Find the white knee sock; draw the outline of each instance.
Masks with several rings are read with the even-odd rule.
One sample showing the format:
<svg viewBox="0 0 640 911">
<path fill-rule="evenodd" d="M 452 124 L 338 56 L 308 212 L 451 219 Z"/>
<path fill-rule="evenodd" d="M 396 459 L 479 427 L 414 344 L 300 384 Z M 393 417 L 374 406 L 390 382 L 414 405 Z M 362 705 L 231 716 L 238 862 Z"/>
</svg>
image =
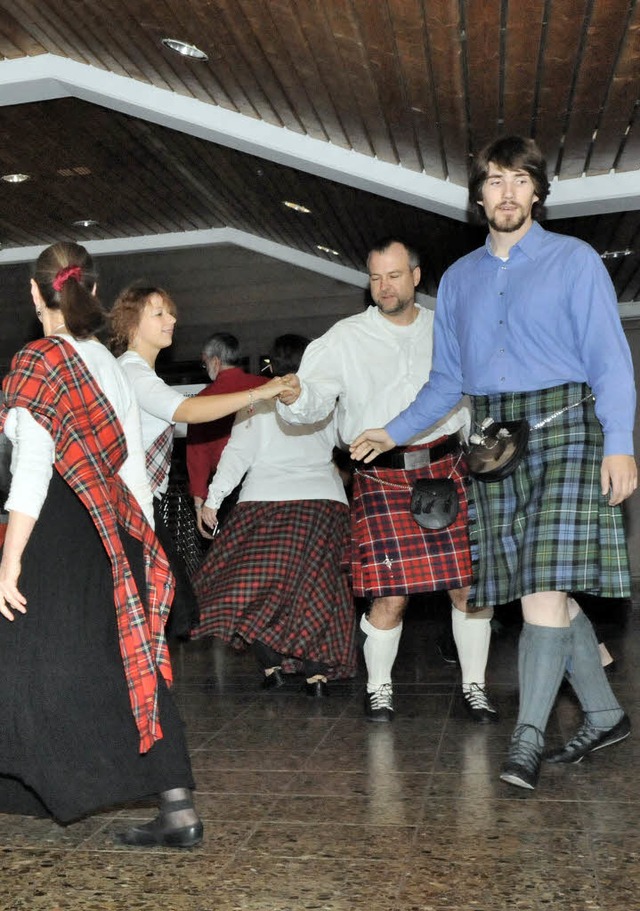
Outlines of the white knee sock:
<svg viewBox="0 0 640 911">
<path fill-rule="evenodd" d="M 493 616 L 493 608 L 489 607 L 475 613 L 465 613 L 452 606 L 452 630 L 457 649 L 461 667 L 463 687 L 472 683 L 484 686 L 485 682 L 485 671 L 488 658 L 491 634 L 491 620 Z"/>
<path fill-rule="evenodd" d="M 367 686 L 367 692 L 373 692 L 382 685 L 391 682 L 391 672 L 397 654 L 403 626 L 402 622 L 394 628 L 385 630 L 374 627 L 363 614 L 360 623 L 360 628 L 366 637 L 363 650 L 368 677 Z"/>
</svg>

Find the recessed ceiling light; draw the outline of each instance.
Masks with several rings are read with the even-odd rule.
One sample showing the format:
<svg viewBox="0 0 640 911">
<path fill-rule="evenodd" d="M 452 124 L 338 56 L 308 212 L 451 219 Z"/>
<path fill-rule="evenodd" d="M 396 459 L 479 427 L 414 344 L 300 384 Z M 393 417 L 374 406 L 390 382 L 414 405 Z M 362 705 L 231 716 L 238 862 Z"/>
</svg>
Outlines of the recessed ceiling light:
<svg viewBox="0 0 640 911">
<path fill-rule="evenodd" d="M 283 205 L 297 212 L 307 214 L 311 213 L 310 209 L 303 205 L 292 201 L 284 200 Z"/>
<path fill-rule="evenodd" d="M 93 219 L 81 219 L 73 222 L 73 226 L 86 228 L 93 226 L 98 225 L 98 221 Z"/>
<path fill-rule="evenodd" d="M 9 183 L 21 183 L 29 180 L 31 176 L 26 174 L 20 173 L 11 173 L 9 174 L 2 175 L 2 180 Z"/>
<path fill-rule="evenodd" d="M 329 254 L 335 256 L 340 256 L 339 251 L 336 250 L 327 246 L 318 244 L 315 248 L 321 252 Z"/>
<path fill-rule="evenodd" d="M 184 57 L 205 62 L 209 59 L 207 54 L 195 46 L 179 40 L 168 38 L 163 38 L 161 44 Z"/>
<path fill-rule="evenodd" d="M 606 251 L 600 255 L 602 259 L 616 259 L 623 258 L 627 256 L 633 255 L 635 251 L 628 248 L 622 250 Z"/>
</svg>

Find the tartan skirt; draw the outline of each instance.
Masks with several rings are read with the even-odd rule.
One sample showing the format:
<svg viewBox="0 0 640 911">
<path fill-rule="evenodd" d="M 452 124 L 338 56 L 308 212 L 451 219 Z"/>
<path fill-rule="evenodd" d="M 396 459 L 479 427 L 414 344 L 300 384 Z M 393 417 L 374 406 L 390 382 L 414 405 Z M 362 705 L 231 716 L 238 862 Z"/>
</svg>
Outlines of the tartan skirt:
<svg viewBox="0 0 640 911">
<path fill-rule="evenodd" d="M 473 494 L 477 515 L 471 515 L 470 531 L 475 577 L 471 598 L 478 606 L 507 603 L 536 592 L 552 591 L 583 592 L 611 598 L 630 597 L 631 578 L 621 506 L 610 507 L 600 490 L 600 471 L 603 454 L 603 435 L 588 385 L 572 383 L 537 391 L 472 397 L 473 421 L 478 426 L 489 415 L 497 421 L 527 419 L 531 427 L 527 452 L 513 474 L 503 481 L 487 483 L 473 481 Z M 534 429 L 536 423 L 553 416 L 544 427 Z"/>
<path fill-rule="evenodd" d="M 200 622 L 192 632 L 192 638 L 215 636 L 241 650 L 256 639 L 283 656 L 282 666 L 284 673 L 302 673 L 304 660 L 326 664 L 328 679 L 350 678 L 356 674 L 355 615 L 347 576 L 342 567 L 343 555 L 349 541 L 349 511 L 345 504 L 329 500 L 239 502 L 234 508 L 191 581 L 200 607 Z"/>
<path fill-rule="evenodd" d="M 465 479 L 466 465 L 461 454 L 452 453 L 429 466 L 409 470 L 375 468 L 375 463 L 365 471 L 357 470 L 354 476 L 351 529 L 352 540 L 351 565 L 354 594 L 361 597 L 378 597 L 408 595 L 412 593 L 455 589 L 471 584 L 472 567 L 467 527 L 468 503 Z M 421 528 L 410 513 L 411 488 L 418 478 L 451 478 L 455 483 L 460 505 L 456 520 L 447 528 L 436 531 Z"/>
</svg>

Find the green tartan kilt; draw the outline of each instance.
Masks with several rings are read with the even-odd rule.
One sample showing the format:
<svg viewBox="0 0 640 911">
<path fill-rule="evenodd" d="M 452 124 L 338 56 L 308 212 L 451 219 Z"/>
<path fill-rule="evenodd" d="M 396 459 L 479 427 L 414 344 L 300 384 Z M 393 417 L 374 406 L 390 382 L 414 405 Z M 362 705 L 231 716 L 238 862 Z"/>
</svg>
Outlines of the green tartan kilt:
<svg viewBox="0 0 640 911">
<path fill-rule="evenodd" d="M 471 397 L 474 429 L 489 415 L 497 421 L 528 419 L 531 429 L 527 452 L 514 473 L 503 481 L 488 483 L 472 480 L 475 508 L 470 511 L 470 538 L 475 578 L 470 597 L 477 606 L 503 604 L 535 592 L 551 591 L 584 592 L 608 598 L 630 597 L 631 582 L 622 506 L 610 507 L 600 491 L 600 471 L 603 454 L 603 434 L 587 384 L 572 383 L 538 391 Z M 581 402 L 534 431 L 536 423 L 569 406 Z"/>
</svg>

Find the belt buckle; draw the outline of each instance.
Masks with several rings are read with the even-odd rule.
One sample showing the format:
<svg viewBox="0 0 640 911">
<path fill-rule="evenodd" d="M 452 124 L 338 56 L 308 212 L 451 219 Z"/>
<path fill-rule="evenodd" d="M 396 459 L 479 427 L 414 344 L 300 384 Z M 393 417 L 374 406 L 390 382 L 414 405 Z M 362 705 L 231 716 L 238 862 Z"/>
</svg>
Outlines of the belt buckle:
<svg viewBox="0 0 640 911">
<path fill-rule="evenodd" d="M 430 465 L 431 461 L 429 449 L 422 449 L 409 451 L 404 453 L 404 467 L 408 470 L 413 470 Z"/>
</svg>

